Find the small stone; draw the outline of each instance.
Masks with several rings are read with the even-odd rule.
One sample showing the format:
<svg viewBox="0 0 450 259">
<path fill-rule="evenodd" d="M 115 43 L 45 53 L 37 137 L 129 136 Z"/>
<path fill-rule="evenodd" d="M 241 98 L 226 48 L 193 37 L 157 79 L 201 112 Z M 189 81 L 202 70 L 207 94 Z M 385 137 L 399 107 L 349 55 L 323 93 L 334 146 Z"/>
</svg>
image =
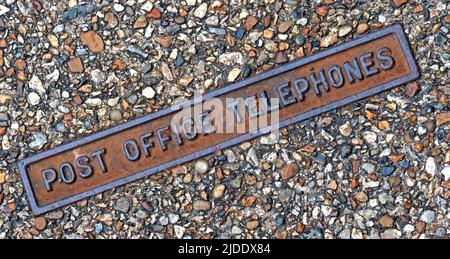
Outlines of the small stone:
<svg viewBox="0 0 450 259">
<path fill-rule="evenodd" d="M 169 81 L 173 81 L 173 79 L 174 79 L 171 71 L 168 65 L 168 64 L 163 62 L 161 66 L 161 71 L 165 79 Z"/>
<path fill-rule="evenodd" d="M 290 163 L 284 167 L 281 175 L 283 180 L 287 180 L 293 177 L 299 172 L 299 168 L 297 164 L 295 163 Z"/>
<path fill-rule="evenodd" d="M 345 25 L 345 26 L 340 27 L 338 31 L 338 33 L 339 37 L 343 37 L 350 33 L 352 31 L 353 27 L 349 25 Z"/>
<path fill-rule="evenodd" d="M 104 49 L 104 44 L 103 40 L 97 32 L 93 31 L 89 31 L 87 32 L 83 32 L 80 37 L 81 41 L 82 44 L 86 46 L 91 52 L 95 53 L 99 53 L 103 51 Z"/>
<path fill-rule="evenodd" d="M 390 129 L 390 125 L 388 121 L 384 120 L 378 123 L 378 127 L 383 130 L 388 130 Z"/>
<path fill-rule="evenodd" d="M 118 18 L 114 13 L 110 12 L 109 12 L 105 14 L 105 20 L 107 23 L 107 29 L 112 29 L 118 26 L 119 22 L 118 23 Z"/>
<path fill-rule="evenodd" d="M 392 175 L 396 169 L 396 167 L 394 166 L 384 166 L 386 167 L 382 167 L 381 172 L 381 174 L 385 177 Z"/>
<path fill-rule="evenodd" d="M 174 228 L 175 236 L 179 239 L 181 239 L 183 236 L 185 232 L 185 228 L 181 226 L 175 225 Z"/>
<path fill-rule="evenodd" d="M 148 99 L 150 99 L 154 97 L 156 93 L 154 89 L 152 87 L 148 86 L 149 87 L 144 88 L 142 92 L 142 95 Z"/>
<path fill-rule="evenodd" d="M 9 12 L 10 10 L 11 9 L 1 4 L 0 5 L 0 16 L 1 16 Z"/>
<path fill-rule="evenodd" d="M 441 173 L 444 177 L 445 181 L 450 181 L 450 165 L 446 165 L 448 166 L 444 167 L 442 171 L 441 172 Z"/>
<path fill-rule="evenodd" d="M 351 136 L 352 132 L 352 127 L 350 122 L 348 120 L 347 122 L 340 126 L 339 129 L 340 133 L 344 136 L 347 137 Z"/>
<path fill-rule="evenodd" d="M 394 229 L 387 229 L 381 234 L 381 238 L 384 239 L 397 239 L 401 237 L 401 231 Z"/>
<path fill-rule="evenodd" d="M 358 192 L 355 196 L 354 198 L 359 202 L 362 203 L 364 203 L 368 201 L 368 199 L 367 195 L 363 192 Z"/>
<path fill-rule="evenodd" d="M 209 165 L 207 161 L 203 159 L 202 159 L 195 161 L 195 165 L 194 167 L 195 171 L 201 174 L 203 174 L 207 172 L 209 168 Z"/>
<path fill-rule="evenodd" d="M 4 184 L 6 180 L 6 173 L 4 171 L 0 170 L 0 184 Z"/>
<path fill-rule="evenodd" d="M 69 71 L 73 73 L 82 73 L 84 70 L 83 62 L 82 62 L 81 58 L 77 57 L 79 58 L 74 58 L 70 59 L 67 63 Z"/>
<path fill-rule="evenodd" d="M 278 32 L 281 33 L 286 33 L 294 23 L 293 21 L 288 21 L 281 23 L 278 27 Z"/>
<path fill-rule="evenodd" d="M 170 46 L 172 42 L 171 37 L 169 36 L 162 36 L 160 37 L 156 37 L 155 40 L 157 42 L 163 46 L 165 48 L 171 47 Z"/>
<path fill-rule="evenodd" d="M 47 39 L 48 39 L 51 46 L 55 48 L 58 48 L 59 46 L 59 42 L 58 38 L 54 35 L 53 34 L 49 34 L 47 37 Z"/>
<path fill-rule="evenodd" d="M 352 153 L 353 149 L 354 148 L 350 145 L 343 145 L 341 148 L 341 157 L 344 159 L 348 158 Z"/>
<path fill-rule="evenodd" d="M 306 39 L 304 35 L 302 34 L 297 34 L 295 37 L 295 41 L 297 45 L 301 47 L 302 46 L 306 43 Z"/>
<path fill-rule="evenodd" d="M 197 7 L 194 11 L 193 15 L 196 17 L 201 19 L 205 17 L 207 10 L 208 6 L 207 3 L 203 3 Z"/>
<path fill-rule="evenodd" d="M 37 150 L 41 149 L 43 146 L 43 145 L 47 143 L 47 137 L 45 134 L 38 132 L 33 135 L 34 140 L 30 143 L 29 142 L 29 147 L 32 149 Z"/>
<path fill-rule="evenodd" d="M 144 11 L 149 12 L 153 9 L 153 3 L 151 1 L 147 1 L 143 4 L 142 5 L 140 9 Z"/>
<path fill-rule="evenodd" d="M 446 124 L 449 122 L 450 122 L 450 113 L 445 113 L 441 112 L 436 115 L 436 125 L 439 126 Z"/>
<path fill-rule="evenodd" d="M 46 228 L 47 224 L 46 218 L 44 217 L 38 217 L 34 219 L 36 229 L 40 231 L 44 230 Z"/>
<path fill-rule="evenodd" d="M 92 81 L 96 84 L 99 84 L 103 82 L 107 79 L 105 73 L 103 72 L 99 69 L 93 69 L 95 70 L 91 71 L 91 77 Z"/>
<path fill-rule="evenodd" d="M 356 31 L 357 34 L 362 34 L 368 31 L 369 29 L 369 25 L 366 23 L 361 23 L 359 24 L 358 25 Z"/>
<path fill-rule="evenodd" d="M 221 184 L 219 184 L 215 186 L 213 190 L 213 198 L 216 199 L 222 199 L 224 196 L 226 188 L 225 185 Z"/>
<path fill-rule="evenodd" d="M 35 92 L 30 92 L 27 97 L 27 101 L 30 105 L 34 106 L 40 103 L 41 99 L 39 95 Z"/>
<path fill-rule="evenodd" d="M 336 33 L 331 32 L 331 33 L 324 37 L 320 42 L 320 47 L 325 48 L 329 47 L 337 43 L 338 39 L 338 34 Z"/>
<path fill-rule="evenodd" d="M 154 7 L 147 15 L 148 18 L 156 19 L 160 19 L 162 15 L 160 10 L 158 8 Z"/>
<path fill-rule="evenodd" d="M 135 29 L 139 29 L 146 28 L 148 24 L 147 20 L 145 16 L 139 16 L 134 23 L 133 28 Z"/>
<path fill-rule="evenodd" d="M 129 199 L 124 197 L 121 197 L 115 202 L 114 209 L 120 212 L 124 213 L 128 213 L 129 210 L 131 205 Z"/>
<path fill-rule="evenodd" d="M 407 0 L 393 0 L 394 5 L 398 8 L 407 3 L 409 1 Z"/>
<path fill-rule="evenodd" d="M 251 221 L 247 222 L 246 227 L 248 228 L 246 229 L 252 230 L 256 229 L 258 227 L 259 223 L 256 219 L 255 221 Z"/>
<path fill-rule="evenodd" d="M 120 110 L 112 110 L 109 115 L 110 119 L 114 121 L 121 121 L 122 119 L 122 112 L 121 114 Z"/>
<path fill-rule="evenodd" d="M 211 206 L 210 202 L 209 202 L 205 200 L 195 200 L 193 203 L 193 209 L 197 211 L 206 211 L 210 210 Z"/>
<path fill-rule="evenodd" d="M 241 53 L 239 52 L 232 52 L 230 53 L 226 53 L 219 56 L 218 61 L 226 65 L 226 66 L 230 66 L 238 64 L 239 65 L 243 63 L 243 57 Z"/>
<path fill-rule="evenodd" d="M 245 28 L 241 27 L 239 27 L 235 33 L 235 36 L 237 40 L 242 40 L 246 32 Z"/>
<path fill-rule="evenodd" d="M 437 170 L 437 166 L 434 158 L 432 157 L 428 157 L 425 164 L 425 171 L 432 176 L 434 176 Z"/>
<path fill-rule="evenodd" d="M 318 13 L 316 14 L 320 14 L 319 15 L 324 17 L 325 16 L 328 14 L 328 7 L 326 6 L 322 6 L 318 8 L 317 8 L 316 12 Z"/>
<path fill-rule="evenodd" d="M 237 79 L 240 74 L 242 69 L 240 68 L 236 68 L 232 69 L 229 73 L 227 78 L 228 80 L 228 82 L 233 82 Z"/>
<path fill-rule="evenodd" d="M 254 206 L 253 205 L 256 201 L 257 198 L 255 196 L 251 196 L 247 198 L 244 198 L 242 201 L 243 206 L 248 207 Z"/>
<path fill-rule="evenodd" d="M 407 96 L 412 98 L 412 96 L 413 98 L 419 89 L 420 89 L 418 83 L 414 82 L 415 83 L 411 83 L 407 84 L 406 89 L 406 94 Z"/>
<path fill-rule="evenodd" d="M 33 75 L 29 82 L 29 85 L 30 89 L 37 91 L 40 94 L 45 94 L 46 90 L 44 87 L 42 82 L 37 75 Z"/>
<path fill-rule="evenodd" d="M 283 52 L 278 52 L 276 56 L 276 61 L 274 61 L 278 64 L 280 64 L 288 62 L 288 60 L 285 53 Z"/>
<path fill-rule="evenodd" d="M 377 139 L 377 135 L 376 133 L 371 131 L 368 131 L 363 133 L 363 139 L 370 145 L 374 145 L 376 143 Z"/>
<path fill-rule="evenodd" d="M 435 211 L 431 210 L 427 210 L 423 212 L 420 218 L 423 221 L 428 224 L 430 224 L 434 222 L 436 217 L 436 215 Z"/>
<path fill-rule="evenodd" d="M 248 16 L 246 20 L 245 25 L 244 25 L 247 31 L 251 30 L 258 22 L 258 19 L 254 16 Z"/>
<path fill-rule="evenodd" d="M 387 215 L 382 216 L 379 220 L 380 225 L 384 227 L 385 228 L 392 228 L 394 223 L 394 222 L 393 218 L 386 214 Z"/>
</svg>

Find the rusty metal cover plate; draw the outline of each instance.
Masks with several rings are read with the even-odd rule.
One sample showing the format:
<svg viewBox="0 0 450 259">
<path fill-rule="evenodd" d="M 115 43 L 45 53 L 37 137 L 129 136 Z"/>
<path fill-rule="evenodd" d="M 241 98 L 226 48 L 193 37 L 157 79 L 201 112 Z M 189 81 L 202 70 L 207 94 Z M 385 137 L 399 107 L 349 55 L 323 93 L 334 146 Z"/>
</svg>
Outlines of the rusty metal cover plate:
<svg viewBox="0 0 450 259">
<path fill-rule="evenodd" d="M 180 110 L 180 104 L 170 107 L 49 150 L 21 160 L 18 165 L 22 180 L 34 214 L 41 214 L 130 182 L 248 140 L 267 133 L 276 126 L 272 124 L 252 132 L 199 134 L 195 136 L 187 134 L 183 135 L 169 126 L 173 118 Z M 406 83 L 419 78 L 419 72 L 401 25 L 394 25 L 297 61 L 283 65 L 272 70 L 211 92 L 202 97 L 189 100 L 183 105 L 192 106 L 210 99 L 224 100 L 228 98 L 259 96 L 259 102 L 265 98 L 278 98 L 279 123 L 276 127 L 283 127 L 306 119 Z M 236 122 L 239 123 L 236 112 Z M 268 114 L 273 110 L 267 109 Z"/>
</svg>

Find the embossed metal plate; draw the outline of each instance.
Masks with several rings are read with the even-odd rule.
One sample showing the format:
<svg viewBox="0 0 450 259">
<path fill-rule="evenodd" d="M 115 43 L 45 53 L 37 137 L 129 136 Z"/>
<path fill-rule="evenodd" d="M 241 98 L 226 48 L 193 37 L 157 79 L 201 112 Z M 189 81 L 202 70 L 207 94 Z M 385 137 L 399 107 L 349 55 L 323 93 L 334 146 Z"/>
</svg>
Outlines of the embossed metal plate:
<svg viewBox="0 0 450 259">
<path fill-rule="evenodd" d="M 34 214 L 41 214 L 130 182 L 248 140 L 269 132 L 276 125 L 270 125 L 255 132 L 203 134 L 191 139 L 183 135 L 177 135 L 168 127 L 179 110 L 179 107 L 170 107 L 159 111 L 32 156 L 20 161 L 18 165 L 25 189 Z M 224 87 L 204 95 L 202 100 L 195 98 L 184 103 L 192 106 L 209 99 L 216 98 L 223 100 L 230 98 L 256 96 L 279 99 L 279 127 L 283 127 L 306 119 L 417 79 L 419 72 L 401 25 L 394 25 L 368 35 L 320 52 L 312 56 L 286 64 L 248 79 Z"/>
</svg>

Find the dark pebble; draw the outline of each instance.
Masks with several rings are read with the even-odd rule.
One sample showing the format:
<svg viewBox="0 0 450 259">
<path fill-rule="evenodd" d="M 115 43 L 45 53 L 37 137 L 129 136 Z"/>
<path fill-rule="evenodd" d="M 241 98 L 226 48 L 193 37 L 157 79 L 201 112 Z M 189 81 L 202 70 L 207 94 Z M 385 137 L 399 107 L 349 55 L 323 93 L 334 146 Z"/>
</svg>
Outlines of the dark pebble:
<svg viewBox="0 0 450 259">
<path fill-rule="evenodd" d="M 306 39 L 304 35 L 300 34 L 299 34 L 295 36 L 295 42 L 298 46 L 302 46 L 306 43 Z"/>
<path fill-rule="evenodd" d="M 435 108 L 432 106 L 427 106 L 423 108 L 422 108 L 420 112 L 421 115 L 426 115 L 432 113 L 436 112 L 435 111 Z"/>
<path fill-rule="evenodd" d="M 319 163 L 323 165 L 326 163 L 326 156 L 322 153 L 318 153 L 314 156 L 314 160 Z"/>
<path fill-rule="evenodd" d="M 176 24 L 168 26 L 165 28 L 166 33 L 170 35 L 173 35 L 177 33 L 181 30 L 181 26 L 179 24 Z"/>
<path fill-rule="evenodd" d="M 382 156 L 384 157 L 379 158 L 378 162 L 381 164 L 385 164 L 388 163 L 389 159 L 387 156 Z"/>
<path fill-rule="evenodd" d="M 400 162 L 399 165 L 403 168 L 408 168 L 410 163 L 409 162 L 408 160 L 404 160 Z"/>
<path fill-rule="evenodd" d="M 32 2 L 34 8 L 39 12 L 43 9 L 43 7 L 40 1 L 34 0 L 33 3 Z"/>
<path fill-rule="evenodd" d="M 312 47 L 315 48 L 319 47 L 320 45 L 320 41 L 316 39 L 317 40 L 313 40 L 312 43 Z"/>
<path fill-rule="evenodd" d="M 66 20 L 71 20 L 76 18 L 78 14 L 77 10 L 75 9 L 71 9 L 67 11 L 63 14 L 63 19 Z"/>
<path fill-rule="evenodd" d="M 181 67 L 184 63 L 185 61 L 183 56 L 180 52 L 177 56 L 175 66 L 177 67 Z"/>
<path fill-rule="evenodd" d="M 353 149 L 354 148 L 350 145 L 343 145 L 341 148 L 341 157 L 344 159 L 348 158 L 352 153 Z"/>
<path fill-rule="evenodd" d="M 439 32 L 436 37 L 435 40 L 436 44 L 441 45 L 443 45 L 447 40 L 446 36 L 441 32 Z"/>
<path fill-rule="evenodd" d="M 283 52 L 278 52 L 276 56 L 276 58 L 275 62 L 278 64 L 286 63 L 288 60 L 285 53 Z"/>
<path fill-rule="evenodd" d="M 185 18 L 181 16 L 177 16 L 174 20 L 176 24 L 180 24 L 180 25 L 185 23 L 186 21 L 186 19 Z"/>
<path fill-rule="evenodd" d="M 394 172 L 396 168 L 394 167 L 396 166 L 384 166 L 386 167 L 382 167 L 381 172 L 382 175 L 386 177 L 392 175 Z"/>
<path fill-rule="evenodd" d="M 246 29 L 242 27 L 239 27 L 235 33 L 235 38 L 238 40 L 242 40 L 242 39 L 244 36 L 246 32 Z"/>
<path fill-rule="evenodd" d="M 439 141 L 443 141 L 445 138 L 445 131 L 443 129 L 439 129 L 437 132 L 437 137 Z"/>
<path fill-rule="evenodd" d="M 244 68 L 242 76 L 244 77 L 242 78 L 247 78 L 251 75 L 252 71 L 252 70 L 247 64 Z"/>
<path fill-rule="evenodd" d="M 273 204 L 273 199 L 270 197 L 267 198 L 267 203 L 271 205 Z"/>
<path fill-rule="evenodd" d="M 280 228 L 284 226 L 283 225 L 285 224 L 285 218 L 283 216 L 279 215 L 278 215 L 275 220 L 276 222 L 276 226 Z"/>
</svg>

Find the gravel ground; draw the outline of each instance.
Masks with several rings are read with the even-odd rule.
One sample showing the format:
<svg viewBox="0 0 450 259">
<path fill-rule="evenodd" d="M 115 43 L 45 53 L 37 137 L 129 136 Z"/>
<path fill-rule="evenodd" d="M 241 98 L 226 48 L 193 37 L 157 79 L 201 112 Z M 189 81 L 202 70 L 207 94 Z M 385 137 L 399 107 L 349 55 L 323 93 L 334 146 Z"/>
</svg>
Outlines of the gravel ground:
<svg viewBox="0 0 450 259">
<path fill-rule="evenodd" d="M 450 147 L 450 112 L 448 101 L 450 94 L 450 55 L 449 51 L 450 1 L 375 0 L 371 1 L 341 0 L 242 0 L 152 0 L 68 1 L 40 0 L 0 0 L 0 238 L 446 238 L 450 237 Z M 104 193 L 39 217 L 33 217 L 16 166 L 19 159 L 168 106 L 175 98 L 191 96 L 196 91 L 207 92 L 307 55 L 397 22 L 403 23 L 422 73 L 421 80 L 283 129 L 278 140 L 272 136 L 266 136 L 176 168 Z"/>
</svg>

